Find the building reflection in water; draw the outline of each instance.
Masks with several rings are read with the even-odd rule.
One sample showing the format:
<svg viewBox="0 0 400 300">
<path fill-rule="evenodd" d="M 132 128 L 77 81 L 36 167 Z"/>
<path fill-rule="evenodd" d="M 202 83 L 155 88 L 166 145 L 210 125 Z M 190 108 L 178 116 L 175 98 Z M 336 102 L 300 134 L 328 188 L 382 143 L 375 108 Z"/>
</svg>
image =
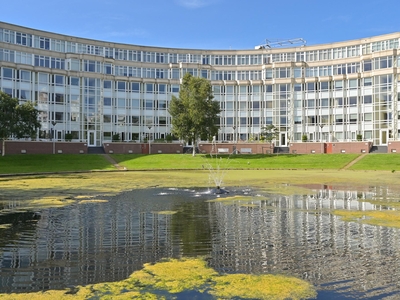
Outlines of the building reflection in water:
<svg viewBox="0 0 400 300">
<path fill-rule="evenodd" d="M 214 209 L 219 231 L 213 236 L 213 266 L 220 271 L 230 273 L 274 273 L 294 275 L 309 281 L 321 289 L 339 290 L 343 293 L 366 297 L 392 295 L 400 291 L 400 258 L 399 229 L 351 222 L 344 222 L 331 213 L 332 209 L 361 210 L 389 209 L 383 205 L 375 205 L 359 200 L 378 199 L 376 192 L 338 191 L 324 189 L 317 191 L 314 195 L 274 196 L 268 201 L 253 201 L 251 206 L 229 205 L 217 204 Z M 388 191 L 379 191 L 380 195 L 384 194 Z"/>
<path fill-rule="evenodd" d="M 108 203 L 96 203 L 49 209 L 38 212 L 39 216 L 31 226 L 21 226 L 18 222 L 8 229 L 0 229 L 0 291 L 5 292 L 15 292 L 57 289 L 99 282 L 120 280 L 128 277 L 132 272 L 141 268 L 144 263 L 155 262 L 167 257 L 209 255 L 211 266 L 222 273 L 275 273 L 293 275 L 308 280 L 319 288 L 370 297 L 390 295 L 400 290 L 399 229 L 342 221 L 331 213 L 332 209 L 362 210 L 389 209 L 383 205 L 372 204 L 363 200 L 385 199 L 393 196 L 388 189 L 372 187 L 369 191 L 347 191 L 318 188 L 306 195 L 283 196 L 270 194 L 252 198 L 252 202 L 239 202 L 229 205 L 219 202 L 206 202 L 210 197 L 193 191 L 153 189 L 132 191 L 110 198 Z M 176 214 L 160 214 L 156 212 L 176 210 Z M 5 223 L 0 216 L 0 223 Z"/>
</svg>

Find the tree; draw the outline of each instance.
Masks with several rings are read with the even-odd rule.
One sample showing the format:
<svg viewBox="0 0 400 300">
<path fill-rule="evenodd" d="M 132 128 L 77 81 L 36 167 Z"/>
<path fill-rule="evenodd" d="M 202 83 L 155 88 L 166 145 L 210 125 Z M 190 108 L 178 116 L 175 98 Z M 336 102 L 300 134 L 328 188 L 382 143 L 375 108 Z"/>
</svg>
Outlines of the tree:
<svg viewBox="0 0 400 300">
<path fill-rule="evenodd" d="M 196 144 L 199 137 L 211 139 L 209 138 L 218 134 L 218 127 L 217 123 L 221 110 L 219 104 L 214 99 L 210 82 L 203 78 L 193 77 L 190 73 L 186 73 L 183 78 L 179 94 L 179 98 L 173 96 L 168 110 L 172 118 L 172 134 L 173 134 L 186 142 L 193 142 L 193 157 L 195 154 Z"/>
<path fill-rule="evenodd" d="M 278 137 L 279 136 L 279 132 L 278 128 L 271 124 L 269 125 L 267 125 L 262 128 L 261 136 L 270 144 L 270 150 L 272 147 L 272 141 Z"/>
<path fill-rule="evenodd" d="M 38 128 L 40 128 L 40 123 L 38 120 L 38 115 L 39 113 L 32 102 L 27 102 L 20 105 L 18 99 L 14 98 L 7 94 L 0 91 L 0 140 L 2 140 L 2 156 L 5 156 L 5 140 L 11 137 L 21 138 L 24 137 L 35 137 Z"/>
</svg>

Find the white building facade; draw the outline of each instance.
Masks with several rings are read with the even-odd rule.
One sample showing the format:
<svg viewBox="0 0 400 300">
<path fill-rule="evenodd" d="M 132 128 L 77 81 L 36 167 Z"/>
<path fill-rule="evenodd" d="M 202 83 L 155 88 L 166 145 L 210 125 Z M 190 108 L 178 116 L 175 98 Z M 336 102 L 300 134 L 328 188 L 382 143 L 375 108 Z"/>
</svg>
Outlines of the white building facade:
<svg viewBox="0 0 400 300">
<path fill-rule="evenodd" d="M 265 48 L 246 50 L 198 50 L 152 47 L 122 44 L 61 35 L 0 22 L 0 90 L 22 101 L 34 101 L 40 112 L 41 129 L 37 134 L 37 140 L 49 140 L 54 130 L 56 139 L 62 141 L 70 135 L 73 141 L 86 141 L 89 146 L 99 146 L 112 140 L 113 135 L 118 134 L 122 141 L 142 141 L 151 134 L 152 139 L 164 139 L 171 131 L 171 118 L 167 110 L 173 94 L 178 97 L 181 79 L 185 73 L 205 78 L 211 81 L 215 98 L 221 108 L 218 141 L 258 140 L 264 126 L 271 124 L 279 128 L 280 136 L 274 145 L 284 147 L 290 142 L 313 141 L 333 142 L 362 140 L 372 141 L 374 145 L 386 145 L 390 141 L 399 140 L 400 132 L 398 127 L 399 109 L 398 72 L 400 64 L 399 46 L 400 32 L 357 40 L 319 45 L 284 48 Z"/>
</svg>

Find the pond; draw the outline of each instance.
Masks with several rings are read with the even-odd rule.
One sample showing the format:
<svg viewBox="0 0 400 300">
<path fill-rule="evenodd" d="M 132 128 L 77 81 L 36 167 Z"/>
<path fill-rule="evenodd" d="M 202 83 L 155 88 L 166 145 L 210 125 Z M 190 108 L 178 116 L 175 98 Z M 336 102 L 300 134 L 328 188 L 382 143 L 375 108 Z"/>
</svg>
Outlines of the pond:
<svg viewBox="0 0 400 300">
<path fill-rule="evenodd" d="M 119 281 L 128 277 L 132 272 L 142 269 L 144 263 L 157 262 L 165 258 L 196 257 L 205 256 L 209 265 L 221 274 L 243 273 L 248 274 L 281 274 L 293 276 L 306 280 L 316 287 L 319 299 L 355 298 L 380 299 L 387 297 L 400 297 L 400 229 L 344 221 L 332 213 L 332 209 L 359 210 L 383 210 L 391 208 L 366 201 L 376 199 L 380 193 L 375 188 L 365 191 L 333 189 L 327 186 L 319 186 L 311 189 L 306 194 L 286 196 L 250 189 L 228 188 L 229 194 L 216 196 L 202 189 L 153 188 L 132 190 L 113 196 L 106 196 L 96 199 L 88 198 L 69 206 L 31 211 L 14 212 L 0 215 L 0 293 L 29 292 L 53 289 L 63 289 L 101 282 Z"/>
</svg>

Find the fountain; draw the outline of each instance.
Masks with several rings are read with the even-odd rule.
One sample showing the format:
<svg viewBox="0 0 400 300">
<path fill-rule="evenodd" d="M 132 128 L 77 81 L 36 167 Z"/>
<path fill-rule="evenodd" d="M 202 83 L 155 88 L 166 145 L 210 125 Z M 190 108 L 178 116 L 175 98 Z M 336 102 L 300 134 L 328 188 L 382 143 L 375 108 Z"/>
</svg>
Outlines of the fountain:
<svg viewBox="0 0 400 300">
<path fill-rule="evenodd" d="M 218 152 L 216 138 L 214 135 L 212 142 L 212 147 L 210 153 L 210 161 L 206 163 L 206 166 L 209 171 L 209 181 L 215 185 L 215 188 L 211 189 L 210 193 L 218 195 L 226 194 L 230 192 L 221 187 L 222 185 L 223 179 L 226 174 L 228 163 L 229 165 L 229 157 L 226 159 L 222 159 L 222 157 L 218 157 Z"/>
</svg>

